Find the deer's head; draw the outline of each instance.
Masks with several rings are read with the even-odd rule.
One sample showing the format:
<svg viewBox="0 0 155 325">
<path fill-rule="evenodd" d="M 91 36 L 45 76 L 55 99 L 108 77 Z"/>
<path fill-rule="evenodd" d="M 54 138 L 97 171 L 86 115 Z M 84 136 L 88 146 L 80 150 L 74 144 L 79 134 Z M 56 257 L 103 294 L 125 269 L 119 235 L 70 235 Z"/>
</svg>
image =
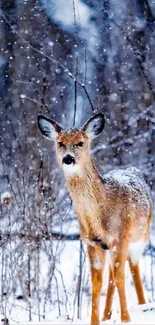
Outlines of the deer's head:
<svg viewBox="0 0 155 325">
<path fill-rule="evenodd" d="M 79 129 L 73 128 L 67 130 L 63 129 L 60 125 L 53 120 L 41 115 L 38 116 L 38 125 L 40 130 L 45 137 L 50 140 L 54 140 L 56 145 L 57 160 L 59 164 L 63 170 L 66 176 L 77 174 L 79 174 L 85 164 L 90 156 L 90 144 L 91 140 L 98 136 L 103 130 L 105 121 L 103 113 L 98 113 L 93 116 L 85 123 L 83 127 Z"/>
</svg>

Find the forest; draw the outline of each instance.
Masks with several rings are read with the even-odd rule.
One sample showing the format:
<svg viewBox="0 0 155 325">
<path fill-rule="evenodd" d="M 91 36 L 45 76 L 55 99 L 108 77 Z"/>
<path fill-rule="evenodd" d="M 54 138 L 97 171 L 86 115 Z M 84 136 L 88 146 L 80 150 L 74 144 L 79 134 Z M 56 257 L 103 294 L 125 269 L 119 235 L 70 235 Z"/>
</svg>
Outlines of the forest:
<svg viewBox="0 0 155 325">
<path fill-rule="evenodd" d="M 92 142 L 91 154 L 101 175 L 113 169 L 133 167 L 140 169 L 150 189 L 153 205 L 155 200 L 155 42 L 155 0 L 0 0 L 0 314 L 1 324 L 23 324 L 30 321 L 35 322 L 48 321 L 48 324 L 65 323 L 85 324 L 90 317 L 91 289 L 89 265 L 86 244 L 81 241 L 77 216 L 66 186 L 64 176 L 57 163 L 54 143 L 43 138 L 38 128 L 37 121 L 38 114 L 42 114 L 56 121 L 65 128 L 80 127 L 97 111 L 105 114 L 105 129 L 101 136 Z M 142 313 L 140 309 L 132 311 L 134 324 L 142 324 L 149 320 L 153 325 L 155 318 L 155 218 L 154 214 L 148 244 L 140 261 L 142 277 L 148 303 L 152 304 L 152 312 Z M 133 307 L 137 304 L 131 279 L 127 270 L 128 295 Z M 105 300 L 107 279 L 106 270 L 102 296 L 103 304 Z M 113 323 L 117 323 L 118 311 L 113 318 Z M 118 304 L 116 296 L 116 310 Z"/>
</svg>

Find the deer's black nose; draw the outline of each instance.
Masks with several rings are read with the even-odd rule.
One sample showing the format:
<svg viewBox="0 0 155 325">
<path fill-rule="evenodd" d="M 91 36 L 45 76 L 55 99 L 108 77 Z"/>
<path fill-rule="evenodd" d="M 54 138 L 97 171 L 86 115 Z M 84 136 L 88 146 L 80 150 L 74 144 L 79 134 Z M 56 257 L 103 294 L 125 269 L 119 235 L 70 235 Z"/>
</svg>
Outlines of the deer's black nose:
<svg viewBox="0 0 155 325">
<path fill-rule="evenodd" d="M 70 155 L 66 155 L 63 159 L 62 162 L 65 164 L 69 165 L 73 163 L 75 163 L 75 161 L 74 157 Z"/>
</svg>

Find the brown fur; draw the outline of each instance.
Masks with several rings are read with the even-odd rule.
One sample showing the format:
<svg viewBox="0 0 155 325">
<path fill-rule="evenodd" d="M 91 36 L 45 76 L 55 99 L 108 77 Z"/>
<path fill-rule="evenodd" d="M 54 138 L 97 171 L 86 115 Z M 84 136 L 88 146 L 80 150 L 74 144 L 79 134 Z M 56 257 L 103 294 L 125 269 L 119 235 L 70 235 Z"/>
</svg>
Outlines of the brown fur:
<svg viewBox="0 0 155 325">
<path fill-rule="evenodd" d="M 97 171 L 90 154 L 90 140 L 102 132 L 104 125 L 104 117 L 102 113 L 98 113 L 87 122 L 81 130 L 73 130 L 65 131 L 53 121 L 41 115 L 38 118 L 39 127 L 44 136 L 56 140 L 56 150 L 58 162 L 65 173 L 68 189 L 73 201 L 79 221 L 81 234 L 82 239 L 88 244 L 88 253 L 90 261 L 92 285 L 92 311 L 91 324 L 95 325 L 99 324 L 99 302 L 102 286 L 102 275 L 107 255 L 108 253 L 110 258 L 109 271 L 109 281 L 105 307 L 103 316 L 103 320 L 109 319 L 111 315 L 113 297 L 116 286 L 117 288 L 120 300 L 121 322 L 129 322 L 130 318 L 127 307 L 125 287 L 125 264 L 128 259 L 139 302 L 142 305 L 145 301 L 138 265 L 139 251 L 135 260 L 133 246 L 139 248 L 139 244 L 144 250 L 144 245 L 148 238 L 152 214 L 152 206 L 148 188 L 143 178 L 138 170 L 131 168 L 124 171 L 114 171 L 110 172 L 102 178 Z M 68 163 L 64 163 L 64 159 L 68 154 L 73 160 Z M 82 146 L 77 144 L 82 141 Z"/>
<path fill-rule="evenodd" d="M 92 313 L 91 324 L 95 325 L 99 323 L 99 298 L 101 293 L 102 283 L 102 275 L 106 256 L 106 252 L 94 242 L 94 238 L 98 238 L 105 243 L 106 243 L 110 250 L 112 265 L 110 266 L 109 281 L 106 303 L 103 320 L 109 319 L 111 315 L 112 302 L 115 286 L 117 287 L 120 299 L 121 315 L 121 322 L 127 322 L 131 320 L 127 309 L 125 289 L 125 280 L 124 269 L 126 260 L 129 259 L 129 263 L 138 297 L 139 303 L 145 303 L 144 294 L 140 277 L 138 263 L 134 266 L 128 254 L 129 250 L 129 244 L 140 240 L 147 241 L 151 218 L 151 202 L 148 191 L 146 189 L 145 205 L 141 205 L 139 201 L 141 193 L 137 193 L 134 189 L 130 192 L 119 185 L 115 186 L 109 182 L 105 182 L 98 173 L 93 163 L 90 153 L 89 141 L 86 135 L 81 131 L 69 132 L 64 131 L 60 134 L 57 139 L 57 151 L 58 160 L 61 166 L 62 154 L 58 146 L 58 142 L 61 141 L 67 146 L 61 150 L 62 152 L 67 150 L 75 155 L 77 164 L 80 165 L 81 170 L 80 174 L 68 176 L 66 177 L 68 189 L 73 201 L 79 220 L 82 239 L 88 243 L 88 253 L 91 267 L 92 289 Z M 100 269 L 95 269 L 93 262 L 97 258 L 102 266 Z M 83 148 L 74 147 L 78 141 L 84 141 Z M 140 220 L 143 215 L 145 221 L 142 225 Z"/>
</svg>

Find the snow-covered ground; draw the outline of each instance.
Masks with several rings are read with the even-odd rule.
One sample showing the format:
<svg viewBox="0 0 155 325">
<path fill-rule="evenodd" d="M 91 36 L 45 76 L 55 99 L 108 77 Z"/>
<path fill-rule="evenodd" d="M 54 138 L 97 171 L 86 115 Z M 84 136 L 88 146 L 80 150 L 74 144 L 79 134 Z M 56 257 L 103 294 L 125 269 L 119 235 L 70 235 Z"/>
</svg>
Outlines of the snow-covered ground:
<svg viewBox="0 0 155 325">
<path fill-rule="evenodd" d="M 131 316 L 131 320 L 130 324 L 155 324 L 155 303 L 153 304 L 149 303 L 142 306 L 138 305 L 140 306 L 131 307 L 129 310 Z M 60 324 L 58 325 L 65 324 L 77 324 L 85 325 L 90 324 L 90 320 L 87 318 L 80 320 L 79 319 L 72 321 L 68 319 L 67 318 L 66 316 L 62 316 L 52 321 L 46 321 L 42 322 L 42 324 L 46 325 L 50 324 L 48 325 Z M 119 314 L 116 311 L 110 320 L 105 322 L 101 322 L 101 324 L 120 324 Z M 35 324 L 31 322 L 27 324 L 32 324 L 34 325 Z M 41 323 L 34 323 L 40 325 Z"/>
<path fill-rule="evenodd" d="M 10 324 L 86 324 L 90 324 L 91 302 L 91 289 L 89 271 L 89 263 L 87 258 L 87 254 L 84 253 L 83 259 L 85 259 L 83 271 L 81 307 L 81 320 L 77 318 L 77 304 L 76 293 L 79 268 L 79 241 L 75 242 L 69 242 L 65 243 L 59 260 L 57 266 L 57 270 L 55 274 L 58 282 L 59 300 L 59 305 L 57 302 L 52 305 L 50 299 L 47 300 L 46 307 L 46 317 L 44 321 L 43 316 L 43 299 L 40 291 L 40 316 L 38 316 L 38 301 L 33 298 L 30 302 L 31 304 L 31 311 L 32 321 L 29 323 L 29 313 L 28 302 L 22 300 L 16 299 L 11 296 L 8 298 L 6 315 L 9 320 Z M 155 287 L 155 283 L 152 282 L 155 277 L 155 265 L 150 256 L 144 255 L 141 259 L 140 263 L 141 273 L 143 279 L 147 304 L 140 306 L 137 303 L 137 299 L 128 265 L 126 267 L 126 288 L 129 312 L 131 317 L 131 324 L 155 324 L 155 303 L 153 295 L 153 291 Z M 117 292 L 116 292 L 114 297 L 112 317 L 110 321 L 102 322 L 100 323 L 114 324 L 120 324 L 119 303 Z M 100 306 L 101 319 L 105 302 L 108 273 L 107 266 L 104 273 L 104 280 Z M 49 280 L 48 277 L 46 265 L 46 258 L 42 253 L 42 261 L 40 273 L 40 285 Z M 62 275 L 63 277 L 63 284 L 62 281 Z M 2 315 L 0 319 L 3 319 Z"/>
<path fill-rule="evenodd" d="M 130 308 L 129 309 L 131 320 L 130 324 L 155 324 L 155 303 L 148 303 L 144 305 L 137 305 Z M 39 322 L 16 322 L 10 321 L 10 325 L 13 324 L 19 324 L 24 325 L 28 324 L 39 325 L 44 324 L 44 325 L 67 324 L 81 324 L 85 325 L 90 324 L 90 319 L 88 318 L 83 318 L 82 320 L 78 319 L 73 320 L 69 319 L 68 315 L 64 315 L 59 317 Z M 105 322 L 101 322 L 101 324 L 120 324 L 120 320 L 118 310 L 116 310 L 113 314 L 111 320 Z M 4 324 L 2 320 L 1 323 L 0 324 Z M 1 316 L 1 320 L 4 317 L 2 316 Z M 132 299 L 132 296 L 129 297 Z M 115 309 L 115 305 L 114 303 L 114 307 Z"/>
</svg>

